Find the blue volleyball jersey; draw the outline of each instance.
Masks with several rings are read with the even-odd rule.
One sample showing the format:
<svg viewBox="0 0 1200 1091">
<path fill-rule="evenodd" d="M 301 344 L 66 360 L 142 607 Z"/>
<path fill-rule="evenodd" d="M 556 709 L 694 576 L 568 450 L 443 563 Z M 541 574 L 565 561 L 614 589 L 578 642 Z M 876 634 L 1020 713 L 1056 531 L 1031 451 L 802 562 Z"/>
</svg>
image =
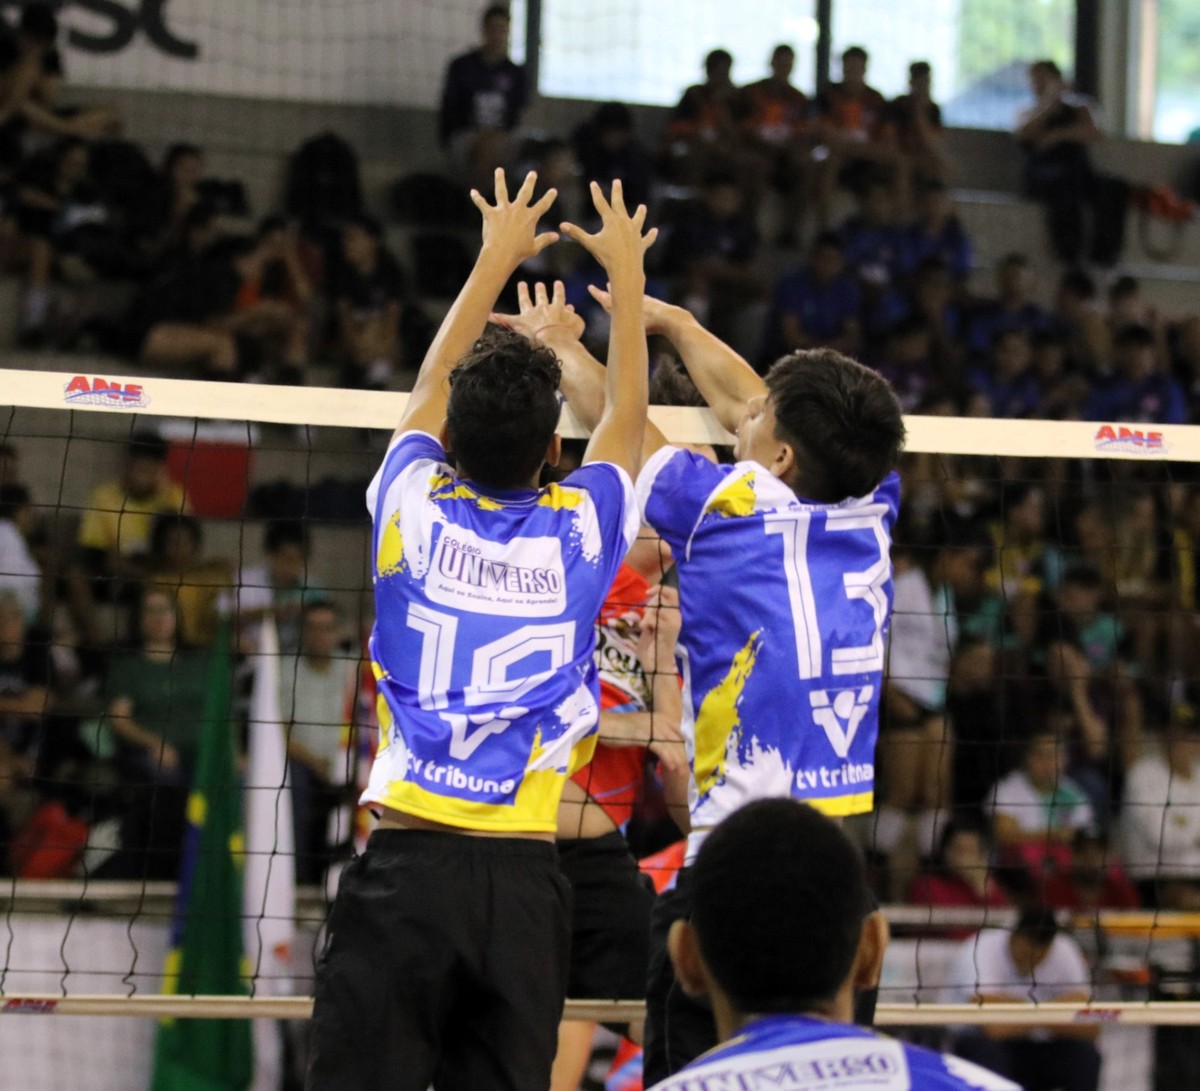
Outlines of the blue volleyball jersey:
<svg viewBox="0 0 1200 1091">
<path fill-rule="evenodd" d="M 379 689 L 380 745 L 362 802 L 381 804 L 431 821 L 472 829 L 520 832 L 553 832 L 564 778 L 590 758 L 598 719 L 598 682 L 594 656 L 596 619 L 621 562 L 637 534 L 639 519 L 630 476 L 614 465 L 593 462 L 544 490 L 491 490 L 454 476 L 439 442 L 425 433 L 407 432 L 391 445 L 366 497 L 372 514 L 376 619 L 369 650 Z"/>
<path fill-rule="evenodd" d="M 670 545 L 677 563 L 682 617 L 679 657 L 684 686 L 684 733 L 692 762 L 690 859 L 707 831 L 749 800 L 792 796 L 835 816 L 869 811 L 873 806 L 874 758 L 886 639 L 892 600 L 891 532 L 899 510 L 899 477 L 893 473 L 869 496 L 832 505 L 805 501 L 762 466 L 749 461 L 723 467 L 685 450 L 662 448 L 645 465 L 637 485 L 644 518 Z"/>
<path fill-rule="evenodd" d="M 759 1018 L 732 1038 L 653 1087 L 650 1091 L 744 1091 L 757 1087 L 777 1091 L 1022 1091 L 1018 1084 L 963 1059 L 894 1040 L 862 1027 L 828 1022 L 814 1017 L 784 1015 Z"/>
</svg>

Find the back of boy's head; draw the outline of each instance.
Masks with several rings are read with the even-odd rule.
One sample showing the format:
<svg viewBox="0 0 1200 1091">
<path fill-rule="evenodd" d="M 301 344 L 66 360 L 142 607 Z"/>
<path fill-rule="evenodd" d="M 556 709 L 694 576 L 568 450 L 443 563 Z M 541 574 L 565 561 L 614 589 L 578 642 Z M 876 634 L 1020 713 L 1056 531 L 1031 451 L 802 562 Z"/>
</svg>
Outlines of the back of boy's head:
<svg viewBox="0 0 1200 1091">
<path fill-rule="evenodd" d="M 308 535 L 305 523 L 299 519 L 281 519 L 269 522 L 265 528 L 263 543 L 264 550 L 268 555 L 277 553 L 286 546 L 295 546 L 307 555 L 308 545 Z"/>
<path fill-rule="evenodd" d="M 450 392 L 446 414 L 449 446 L 457 462 L 460 475 L 485 486 L 504 489 L 528 487 L 541 466 L 556 430 L 560 412 L 559 386 L 561 374 L 560 363 L 550 350 L 534 344 L 519 334 L 499 327 L 487 330 L 450 374 Z"/>
<path fill-rule="evenodd" d="M 872 908 L 861 856 L 838 825 L 807 805 L 788 799 L 769 799 L 748 804 L 719 825 L 704 842 L 691 874 L 694 903 L 691 921 L 706 966 L 720 988 L 740 1012 L 761 1014 L 812 1011 L 835 999 L 853 969 L 864 921 Z"/>
<path fill-rule="evenodd" d="M 878 373 L 831 349 L 798 350 L 778 360 L 765 377 L 776 419 L 776 436 L 796 449 L 796 467 L 791 484 L 806 498 L 827 504 L 870 494 L 897 465 L 906 434 L 901 407 L 890 384 Z"/>
</svg>

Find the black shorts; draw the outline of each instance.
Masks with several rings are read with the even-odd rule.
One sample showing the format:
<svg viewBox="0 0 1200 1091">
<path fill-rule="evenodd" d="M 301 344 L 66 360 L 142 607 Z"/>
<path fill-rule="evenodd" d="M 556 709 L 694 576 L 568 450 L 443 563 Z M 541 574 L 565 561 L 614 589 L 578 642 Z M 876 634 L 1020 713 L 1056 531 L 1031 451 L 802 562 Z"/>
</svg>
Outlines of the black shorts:
<svg viewBox="0 0 1200 1091">
<path fill-rule="evenodd" d="M 553 844 L 529 839 L 486 838 L 439 832 L 387 830 L 372 833 L 365 853 L 351 862 L 343 872 L 318 970 L 307 1091 L 360 1091 L 371 1086 L 399 1091 L 471 1091 L 498 1087 L 511 1091 L 546 1091 L 556 1048 L 568 967 L 570 890 L 558 867 Z"/>
<path fill-rule="evenodd" d="M 573 999 L 640 1000 L 644 995 L 649 954 L 650 913 L 654 903 L 653 884 L 642 875 L 621 834 L 615 831 L 601 837 L 558 842 L 560 868 L 572 887 L 573 901 L 570 968 L 567 995 Z"/>
</svg>

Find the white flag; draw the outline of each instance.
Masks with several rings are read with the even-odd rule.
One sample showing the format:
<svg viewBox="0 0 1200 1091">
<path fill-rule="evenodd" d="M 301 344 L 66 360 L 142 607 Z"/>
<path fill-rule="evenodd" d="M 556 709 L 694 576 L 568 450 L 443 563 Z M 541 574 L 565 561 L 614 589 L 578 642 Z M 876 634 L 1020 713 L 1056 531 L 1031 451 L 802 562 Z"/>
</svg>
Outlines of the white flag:
<svg viewBox="0 0 1200 1091">
<path fill-rule="evenodd" d="M 285 995 L 292 989 L 292 953 L 295 929 L 295 853 L 291 790 L 280 704 L 280 663 L 277 628 L 269 617 L 262 624 L 251 699 L 245 819 L 246 849 L 244 880 L 244 943 L 256 995 Z M 274 1020 L 254 1020 L 255 1091 L 278 1091 L 282 1083 L 282 1043 L 279 1026 Z"/>
</svg>

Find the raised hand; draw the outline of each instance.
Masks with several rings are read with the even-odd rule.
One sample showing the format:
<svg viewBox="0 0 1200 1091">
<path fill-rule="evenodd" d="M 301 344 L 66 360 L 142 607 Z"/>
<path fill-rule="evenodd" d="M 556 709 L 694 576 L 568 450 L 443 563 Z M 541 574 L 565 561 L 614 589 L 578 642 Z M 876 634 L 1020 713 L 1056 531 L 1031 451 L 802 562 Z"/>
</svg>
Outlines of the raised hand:
<svg viewBox="0 0 1200 1091">
<path fill-rule="evenodd" d="M 557 338 L 579 341 L 585 329 L 585 324 L 572 305 L 566 303 L 565 288 L 562 281 L 554 281 L 553 295 L 548 295 L 545 284 L 540 282 L 535 284 L 532 300 L 528 284 L 523 281 L 518 284 L 519 313 L 515 315 L 492 314 L 491 321 L 507 327 L 536 343 L 546 343 Z"/>
<path fill-rule="evenodd" d="M 624 269 L 633 266 L 640 271 L 642 267 L 642 257 L 659 235 L 656 227 L 642 235 L 647 212 L 646 207 L 641 204 L 631 216 L 625 206 L 621 181 L 615 180 L 611 190 L 611 202 L 606 200 L 598 183 L 592 181 L 590 189 L 594 205 L 601 219 L 601 231 L 592 234 L 573 224 L 564 222 L 560 226 L 563 234 L 584 246 L 611 275 L 618 268 Z"/>
<path fill-rule="evenodd" d="M 537 180 L 536 172 L 529 172 L 514 199 L 509 199 L 506 177 L 503 168 L 498 168 L 495 173 L 495 204 L 491 206 L 477 190 L 471 190 L 470 197 L 483 216 L 482 239 L 484 249 L 494 251 L 508 259 L 514 269 L 522 262 L 535 256 L 560 238 L 557 232 L 537 233 L 538 223 L 554 202 L 558 191 L 552 187 L 537 203 L 531 204 Z"/>
<path fill-rule="evenodd" d="M 643 296 L 642 305 L 643 324 L 648 334 L 658 334 L 666 332 L 673 318 L 679 314 L 682 309 L 650 296 Z M 612 313 L 612 300 L 611 291 L 602 289 L 590 284 L 587 289 L 591 295 L 608 313 Z"/>
</svg>

